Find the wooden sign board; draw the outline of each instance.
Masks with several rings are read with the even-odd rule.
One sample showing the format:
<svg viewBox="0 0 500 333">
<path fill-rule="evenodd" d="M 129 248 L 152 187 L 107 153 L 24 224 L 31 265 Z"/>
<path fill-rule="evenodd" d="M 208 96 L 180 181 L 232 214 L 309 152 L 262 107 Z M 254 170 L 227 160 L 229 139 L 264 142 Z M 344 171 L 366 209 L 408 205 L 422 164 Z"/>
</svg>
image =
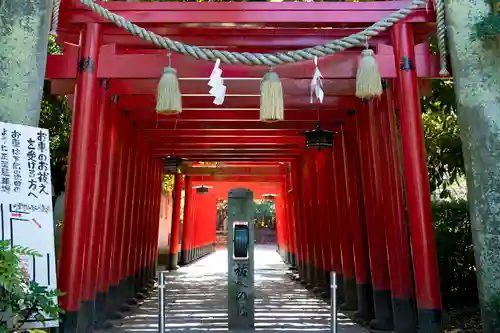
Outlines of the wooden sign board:
<svg viewBox="0 0 500 333">
<path fill-rule="evenodd" d="M 56 276 L 56 259 L 54 241 L 54 223 L 53 219 L 50 152 L 49 147 L 50 143 L 48 130 L 39 128 L 0 122 L 0 239 L 10 241 L 11 246 L 17 245 L 29 248 L 39 253 L 41 257 L 31 257 L 21 258 L 31 279 L 35 281 L 40 285 L 53 289 L 57 289 Z M 27 321 L 23 329 L 50 327 L 55 327 L 59 325 L 57 318 L 46 318 L 45 324 L 33 318 Z"/>
</svg>

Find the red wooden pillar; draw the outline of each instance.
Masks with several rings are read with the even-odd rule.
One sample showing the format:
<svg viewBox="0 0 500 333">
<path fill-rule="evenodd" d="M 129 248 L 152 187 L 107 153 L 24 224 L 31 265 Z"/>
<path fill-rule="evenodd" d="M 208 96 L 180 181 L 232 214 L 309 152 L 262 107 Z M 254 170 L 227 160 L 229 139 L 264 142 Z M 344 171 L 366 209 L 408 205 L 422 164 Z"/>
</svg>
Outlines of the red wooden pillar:
<svg viewBox="0 0 500 333">
<path fill-rule="evenodd" d="M 290 247 L 289 252 L 289 263 L 293 268 L 297 268 L 297 244 L 295 228 L 296 221 L 295 206 L 293 187 L 292 181 L 291 179 L 293 170 L 289 169 L 288 173 L 286 175 L 286 180 L 285 182 L 286 186 L 285 190 L 286 200 L 287 216 L 288 222 L 288 230 Z"/>
<path fill-rule="evenodd" d="M 156 165 L 156 161 L 147 154 L 145 165 L 146 173 L 144 181 L 145 189 L 145 196 L 144 201 L 145 205 L 143 213 L 142 226 L 143 224 L 144 239 L 141 245 L 142 256 L 140 269 L 141 273 L 141 291 L 150 287 L 150 282 L 153 272 L 154 241 L 155 223 L 154 212 L 156 208 L 155 205 L 155 197 L 156 193 L 155 189 Z M 158 242 L 158 237 L 156 240 L 156 245 Z M 161 193 L 160 195 L 160 202 L 161 200 Z M 158 218 L 158 224 L 159 222 L 159 216 Z"/>
<path fill-rule="evenodd" d="M 128 295 L 131 297 L 135 297 L 136 287 L 135 262 L 138 248 L 139 236 L 139 230 L 142 230 L 143 226 L 139 218 L 139 212 L 141 201 L 141 187 L 145 171 L 147 167 L 144 163 L 144 156 L 143 143 L 140 136 L 136 131 L 132 129 L 134 138 L 136 142 L 135 146 L 136 152 L 136 157 L 134 161 L 134 167 L 133 180 L 131 192 L 130 215 L 129 217 L 131 226 L 127 241 L 129 245 L 126 257 L 127 267 L 126 271 L 128 286 Z"/>
<path fill-rule="evenodd" d="M 137 151 L 136 146 L 136 141 L 131 137 L 130 128 L 127 120 L 122 118 L 123 137 L 124 143 L 128 152 L 128 156 L 123 175 L 123 199 L 122 213 L 118 222 L 122 229 L 120 236 L 120 241 L 121 247 L 116 259 L 119 261 L 118 271 L 119 285 L 119 300 L 123 301 L 125 299 L 130 296 L 129 293 L 129 281 L 127 274 L 128 251 L 130 246 L 129 239 L 131 232 L 132 225 L 130 215 L 131 217 L 131 198 L 136 168 Z"/>
<path fill-rule="evenodd" d="M 277 250 L 281 258 L 283 259 L 283 249 L 284 251 L 283 238 L 281 224 L 282 223 L 281 218 L 281 212 L 279 212 L 279 202 L 280 201 L 276 200 L 274 201 L 275 205 L 275 211 L 276 231 L 276 238 Z"/>
<path fill-rule="evenodd" d="M 180 263 L 184 265 L 192 261 L 191 259 L 192 245 L 192 238 L 193 221 L 191 217 L 192 213 L 191 213 L 194 207 L 192 202 L 193 198 L 193 185 L 191 177 L 187 175 L 185 178 L 185 186 L 184 215 L 182 227 L 181 257 Z"/>
<path fill-rule="evenodd" d="M 195 223 L 194 227 L 195 237 L 195 245 L 193 246 L 194 250 L 195 257 L 194 258 L 195 260 L 201 257 L 202 255 L 201 251 L 203 235 L 205 231 L 205 222 L 200 216 L 199 212 L 205 207 L 206 203 L 206 194 L 199 194 L 195 189 L 194 193 L 196 193 L 194 203 L 195 201 L 195 210 L 197 207 L 198 211 L 194 210 L 193 212 L 193 216 Z"/>
<path fill-rule="evenodd" d="M 152 277 L 152 259 L 154 250 L 152 246 L 154 230 L 154 221 L 153 214 L 155 209 L 154 204 L 154 198 L 155 192 L 154 188 L 155 166 L 155 160 L 148 154 L 146 154 L 144 167 L 146 171 L 146 174 L 144 178 L 145 191 L 144 200 L 144 207 L 141 220 L 143 239 L 141 246 L 141 263 L 139 268 L 140 274 L 140 288 L 141 293 L 151 286 L 150 282 Z M 159 242 L 157 238 L 155 242 Z"/>
<path fill-rule="evenodd" d="M 307 182 L 308 181 L 310 186 L 309 199 L 309 203 L 310 211 L 309 215 L 310 219 L 309 224 L 313 231 L 311 241 L 313 242 L 314 250 L 314 264 L 313 268 L 314 284 L 318 289 L 324 289 L 324 279 L 322 278 L 324 275 L 323 251 L 321 239 L 322 239 L 321 231 L 322 227 L 322 220 L 320 210 L 320 206 L 318 203 L 318 166 L 317 166 L 319 157 L 323 153 L 313 150 L 312 149 L 309 163 L 310 169 Z"/>
<path fill-rule="evenodd" d="M 315 278 L 314 269 L 316 264 L 315 259 L 314 234 L 315 232 L 313 222 L 311 216 L 311 168 L 311 151 L 309 150 L 303 154 L 303 163 L 301 171 L 302 172 L 301 177 L 301 199 L 303 207 L 302 214 L 303 212 L 303 223 L 304 227 L 305 243 L 307 247 L 306 268 L 306 272 L 307 287 L 311 287 L 315 285 Z"/>
<path fill-rule="evenodd" d="M 339 220 L 335 186 L 334 165 L 333 153 L 327 154 L 325 160 L 327 170 L 325 183 L 327 184 L 327 190 L 328 192 L 326 198 L 328 210 L 329 226 L 328 243 L 330 244 L 331 258 L 331 264 L 332 270 L 336 272 L 337 276 L 337 283 L 338 287 L 337 292 L 337 299 L 341 304 L 344 300 L 344 289 L 343 282 L 342 261 L 339 231 L 339 229 L 343 226 L 342 221 Z"/>
<path fill-rule="evenodd" d="M 291 193 L 292 189 L 289 179 L 290 173 L 290 169 L 288 168 L 283 184 L 283 192 L 285 212 L 287 223 L 287 235 L 289 242 L 289 247 L 286 254 L 286 260 L 289 265 L 293 267 L 294 266 L 293 257 L 295 253 L 295 238 L 293 232 L 293 223 L 294 217 L 292 212 L 293 202 L 291 197 Z"/>
<path fill-rule="evenodd" d="M 171 226 L 170 244 L 168 264 L 167 265 L 167 269 L 172 270 L 176 270 L 178 267 L 179 238 L 180 234 L 180 223 L 182 187 L 183 183 L 182 176 L 180 173 L 175 174 L 173 197 L 172 219 Z"/>
<path fill-rule="evenodd" d="M 384 175 L 386 190 L 383 197 L 386 209 L 386 236 L 388 252 L 389 268 L 395 328 L 396 332 L 416 332 L 417 320 L 414 307 L 413 284 L 411 265 L 411 257 L 409 247 L 409 240 L 402 193 L 402 179 L 400 169 L 399 150 L 395 127 L 394 111 L 391 92 L 386 89 L 386 96 L 378 102 L 378 108 L 379 119 L 378 133 L 380 144 L 381 158 L 387 162 Z"/>
<path fill-rule="evenodd" d="M 292 168 L 293 170 L 294 194 L 296 206 L 297 222 L 297 236 L 299 247 L 298 264 L 299 262 L 299 275 L 302 283 L 306 285 L 307 281 L 308 247 L 306 233 L 308 232 L 305 230 L 306 224 L 304 218 L 304 202 L 302 196 L 303 187 L 302 186 L 302 158 L 294 161 Z"/>
<path fill-rule="evenodd" d="M 363 189 L 361 185 L 360 168 L 358 151 L 359 151 L 357 132 L 357 118 L 354 113 L 350 113 L 350 118 L 343 130 L 345 138 L 340 143 L 344 144 L 344 167 L 347 185 L 346 194 L 348 214 L 350 217 L 350 222 L 349 226 L 352 234 L 357 294 L 357 308 L 356 317 L 363 320 L 369 320 L 373 318 L 373 291 L 371 279 L 367 241 L 367 235 L 365 221 L 365 214 L 362 195 Z"/>
<path fill-rule="evenodd" d="M 371 271 L 372 275 L 373 291 L 375 311 L 375 319 L 369 324 L 373 329 L 384 330 L 393 330 L 393 324 L 392 307 L 385 234 L 385 229 L 383 217 L 385 213 L 381 204 L 380 199 L 385 188 L 385 184 L 383 179 L 381 179 L 381 170 L 385 165 L 386 161 L 381 161 L 376 140 L 376 124 L 375 124 L 373 103 L 363 103 L 359 114 L 358 133 L 359 137 L 360 157 L 362 168 L 362 179 L 364 194 L 366 226 L 367 226 Z"/>
<path fill-rule="evenodd" d="M 134 288 L 134 278 L 131 274 L 132 261 L 131 258 L 134 239 L 137 235 L 133 233 L 137 230 L 137 221 L 135 218 L 135 212 L 137 204 L 136 200 L 138 191 L 141 168 L 139 164 L 140 156 L 141 153 L 139 140 L 137 132 L 130 128 L 129 128 L 132 146 L 131 147 L 131 165 L 129 171 L 126 176 L 127 177 L 126 194 L 126 204 L 124 222 L 127 226 L 124 240 L 125 248 L 123 249 L 122 258 L 121 275 L 123 283 L 122 296 L 127 298 L 133 296 Z"/>
<path fill-rule="evenodd" d="M 152 233 L 154 231 L 149 231 L 154 227 L 150 226 L 154 223 L 154 219 L 153 212 L 154 214 L 153 202 L 154 194 L 153 190 L 156 161 L 148 153 L 146 157 L 148 166 L 147 173 L 144 183 L 144 188 L 145 192 L 144 197 L 143 221 L 142 222 L 148 229 L 148 233 Z M 141 264 L 139 268 L 141 277 L 141 285 L 143 289 L 150 287 L 151 271 L 152 270 L 149 256 L 151 256 L 149 247 L 148 238 L 145 238 L 142 243 L 141 248 Z M 163 186 L 163 181 L 160 185 Z M 158 238 L 155 242 L 158 243 Z"/>
<path fill-rule="evenodd" d="M 292 221 L 292 217 L 290 213 L 290 202 L 288 193 L 288 189 L 287 178 L 285 177 L 282 184 L 282 192 L 281 196 L 282 196 L 283 211 L 285 222 L 285 233 L 287 240 L 287 247 L 285 255 L 285 259 L 286 263 L 290 265 L 292 264 L 292 259 L 291 261 L 293 251 L 292 246 L 293 248 L 293 238 L 291 233 Z"/>
<path fill-rule="evenodd" d="M 149 272 L 150 280 L 155 277 L 156 271 L 158 252 L 159 221 L 160 215 L 161 197 L 163 182 L 163 165 L 161 161 L 154 159 L 154 163 L 153 180 L 152 178 L 154 192 L 153 193 L 153 204 L 154 210 L 152 215 L 153 231 L 151 245 L 151 254 L 149 263 L 150 267 Z"/>
<path fill-rule="evenodd" d="M 214 193 L 214 199 L 215 205 L 214 209 L 215 215 L 215 219 L 214 223 L 212 227 L 211 242 L 211 248 L 210 252 L 212 253 L 215 252 L 216 248 L 217 227 L 217 194 Z"/>
<path fill-rule="evenodd" d="M 328 155 L 331 155 L 331 149 L 322 150 L 315 153 L 316 157 L 316 178 L 311 180 L 316 182 L 316 212 L 318 231 L 318 237 L 317 242 L 321 248 L 321 266 L 319 272 L 319 285 L 325 294 L 329 294 L 330 290 L 330 273 L 332 269 L 331 244 L 330 227 L 331 222 L 330 218 L 329 209 L 327 203 L 328 190 L 329 184 L 327 184 L 327 173 L 329 172 L 327 163 Z"/>
<path fill-rule="evenodd" d="M 200 218 L 200 214 L 195 211 L 194 209 L 193 213 L 193 217 L 195 222 L 194 228 L 195 236 L 195 243 L 194 248 L 195 260 L 202 256 L 201 250 L 203 234 L 205 229 L 203 228 L 205 227 L 203 219 Z M 195 209 L 197 205 L 199 211 L 201 207 L 205 207 L 205 198 L 206 200 L 205 194 L 199 194 L 195 189 L 195 199 L 194 201 L 195 205 Z"/>
<path fill-rule="evenodd" d="M 344 290 L 344 303 L 340 306 L 345 310 L 355 310 L 357 307 L 356 283 L 355 276 L 353 246 L 353 239 L 350 228 L 340 226 L 351 225 L 350 218 L 347 212 L 347 207 L 346 178 L 344 166 L 344 158 L 345 152 L 344 139 L 344 134 L 336 136 L 334 158 L 335 197 L 337 204 L 339 240 L 340 240 L 342 261 L 342 271 Z"/>
<path fill-rule="evenodd" d="M 275 209 L 276 233 L 276 240 L 278 249 L 277 249 L 282 259 L 282 260 L 286 262 L 286 255 L 287 249 L 286 238 L 284 233 L 285 227 L 285 221 L 283 213 L 283 207 L 282 198 L 279 196 L 274 199 Z M 280 185 L 283 187 L 283 184 Z"/>
<path fill-rule="evenodd" d="M 197 222 L 198 227 L 199 231 L 197 235 L 198 239 L 196 247 L 197 251 L 197 259 L 205 255 L 203 248 L 203 240 L 205 236 L 206 229 L 207 223 L 206 225 L 207 220 L 203 218 L 202 217 L 200 213 L 202 211 L 204 211 L 204 208 L 207 207 L 207 203 L 209 195 L 209 193 L 205 193 L 205 194 L 198 195 L 198 198 L 201 196 L 202 198 L 201 202 L 199 202 L 199 206 L 197 207 L 203 207 L 202 210 L 199 209 L 198 212 L 194 215 Z M 208 209 L 206 210 L 207 214 L 209 214 L 210 210 Z"/>
<path fill-rule="evenodd" d="M 110 136 L 110 120 L 108 115 L 109 99 L 107 92 L 107 81 L 101 81 L 98 100 L 99 106 L 99 120 L 96 151 L 97 152 L 96 167 L 94 178 L 92 211 L 89 232 L 89 242 L 85 252 L 86 259 L 84 264 L 88 267 L 84 272 L 83 280 L 88 282 L 83 294 L 83 298 L 90 308 L 90 310 L 94 318 L 104 306 L 104 299 L 96 297 L 98 292 L 98 279 L 102 270 L 108 267 L 100 259 L 100 252 L 104 250 L 106 241 L 103 237 L 104 226 L 107 222 L 105 219 L 105 197 L 107 189 L 107 184 L 106 180 L 108 168 L 109 153 L 108 149 Z"/>
<path fill-rule="evenodd" d="M 151 286 L 147 283 L 150 281 L 149 273 L 150 275 L 150 262 L 148 262 L 149 248 L 149 240 L 148 235 L 152 235 L 154 228 L 154 224 L 152 204 L 153 193 L 152 192 L 153 182 L 156 165 L 156 160 L 151 157 L 146 144 L 144 150 L 145 154 L 144 155 L 145 174 L 143 178 L 143 193 L 142 206 L 140 216 L 140 223 L 144 226 L 146 237 L 144 237 L 140 243 L 140 262 L 137 268 L 139 277 L 138 288 L 142 293 Z M 158 239 L 156 239 L 156 244 L 158 243 Z M 155 240 L 151 240 L 151 242 L 155 242 Z M 158 224 L 159 222 L 159 216 L 158 218 Z"/>
<path fill-rule="evenodd" d="M 199 243 L 198 248 L 199 246 L 200 257 L 204 256 L 208 253 L 206 245 L 207 245 L 207 238 L 209 234 L 209 228 L 211 223 L 212 210 L 211 197 L 212 195 L 210 189 L 209 192 L 203 195 L 203 210 L 200 212 L 206 212 L 206 216 L 202 216 L 199 211 L 198 215 L 197 213 L 197 218 L 199 222 L 201 233 L 200 231 Z"/>
<path fill-rule="evenodd" d="M 196 189 L 192 189 L 191 194 L 190 204 L 191 208 L 189 210 L 190 215 L 189 219 L 191 222 L 192 227 L 191 228 L 191 241 L 189 246 L 190 252 L 190 262 L 195 261 L 198 257 L 198 238 L 200 230 L 199 229 L 199 221 L 196 213 L 197 205 L 201 203 L 198 201 L 199 195 Z"/>
<path fill-rule="evenodd" d="M 97 131 L 100 109 L 96 107 L 98 83 L 97 74 L 98 57 L 102 39 L 102 26 L 96 22 L 84 25 L 81 36 L 80 63 L 75 94 L 75 105 L 73 113 L 73 124 L 70 145 L 69 162 L 65 208 L 65 216 L 60 263 L 59 278 L 59 289 L 66 293 L 59 300 L 61 306 L 65 311 L 63 326 L 65 330 L 72 331 L 76 329 L 78 322 L 78 312 L 84 309 L 80 307 L 82 288 L 86 286 L 86 281 L 82 281 L 82 273 L 85 269 L 84 252 L 89 241 L 88 236 L 89 222 L 91 218 L 91 210 L 95 168 Z M 88 322 L 83 321 L 80 325 L 88 326 Z M 82 313 L 85 318 L 87 313 Z"/>
<path fill-rule="evenodd" d="M 114 201 L 113 210 L 106 213 L 110 216 L 112 227 L 110 233 L 113 240 L 113 245 L 110 257 L 110 287 L 108 301 L 106 305 L 108 313 L 115 312 L 123 299 L 120 296 L 120 284 L 121 278 L 120 273 L 122 249 L 124 245 L 123 239 L 126 227 L 123 222 L 124 211 L 125 207 L 125 192 L 126 174 L 128 173 L 130 157 L 130 149 L 128 145 L 128 133 L 124 127 L 124 123 L 120 114 L 120 110 L 116 107 L 115 117 L 116 137 L 118 148 L 117 166 L 115 171 L 116 181 L 113 185 L 116 189 L 116 197 L 109 198 Z"/>
<path fill-rule="evenodd" d="M 283 253 L 282 256 L 285 263 L 289 264 L 289 256 L 288 254 L 290 249 L 290 245 L 288 227 L 289 223 L 287 214 L 286 203 L 286 185 L 283 179 L 281 183 L 281 192 L 276 199 L 275 204 L 277 207 L 279 202 L 281 218 L 280 219 L 280 226 L 282 230 Z M 278 218 L 278 214 L 276 214 L 276 219 Z"/>
<path fill-rule="evenodd" d="M 420 331 L 431 333 L 442 331 L 442 315 L 439 285 L 439 281 L 430 198 L 430 189 L 426 165 L 426 159 L 423 135 L 420 103 L 415 65 L 415 57 L 413 33 L 411 26 L 407 24 L 398 24 L 393 27 L 392 35 L 397 72 L 396 86 L 398 90 L 400 111 L 399 116 L 401 135 L 407 205 L 412 250 L 419 323 Z"/>
<path fill-rule="evenodd" d="M 146 192 L 146 188 L 151 167 L 148 152 L 148 146 L 140 135 L 139 137 L 138 144 L 139 153 L 140 155 L 138 159 L 139 167 L 139 172 L 135 199 L 134 200 L 134 212 L 133 214 L 134 226 L 132 230 L 133 234 L 131 243 L 132 247 L 130 257 L 133 262 L 129 275 L 133 277 L 134 287 L 134 294 L 141 298 L 143 295 L 144 287 L 143 280 L 145 260 L 144 259 L 144 255 L 146 251 L 146 246 L 147 238 L 141 236 L 143 232 L 147 235 L 149 228 L 147 221 L 147 208 L 145 204 L 147 194 Z"/>
<path fill-rule="evenodd" d="M 281 187 L 281 203 L 283 207 L 283 212 L 285 224 L 284 225 L 284 231 L 287 240 L 286 244 L 286 248 L 284 252 L 284 259 L 285 263 L 292 265 L 291 257 L 292 259 L 292 244 L 293 244 L 291 232 L 292 217 L 290 213 L 290 201 L 289 199 L 287 178 L 286 175 L 282 182 Z"/>
<path fill-rule="evenodd" d="M 217 197 L 216 193 L 213 193 L 212 195 L 213 219 L 213 223 L 211 224 L 209 242 L 209 249 L 208 253 L 212 253 L 215 251 L 216 235 L 217 215 Z"/>
<path fill-rule="evenodd" d="M 318 202 L 320 207 L 321 229 L 321 237 L 323 260 L 323 276 L 322 276 L 325 286 L 325 296 L 330 296 L 330 273 L 335 270 L 332 254 L 332 247 L 337 246 L 336 227 L 337 222 L 333 217 L 329 204 L 332 194 L 331 188 L 332 150 L 323 150 L 318 161 Z"/>
<path fill-rule="evenodd" d="M 113 248 L 116 244 L 114 236 L 114 231 L 116 227 L 116 223 L 114 223 L 115 206 L 118 197 L 117 192 L 118 174 L 117 170 L 120 163 L 120 157 L 118 143 L 118 126 L 119 116 L 116 102 L 113 100 L 109 105 L 109 109 L 105 114 L 105 119 L 110 119 L 107 127 L 108 131 L 109 139 L 106 146 L 106 154 L 108 158 L 106 165 L 103 169 L 103 175 L 102 184 L 106 184 L 105 189 L 105 193 L 102 193 L 103 197 L 103 212 L 102 247 L 99 256 L 99 274 L 97 284 L 96 309 L 96 321 L 95 325 L 96 329 L 101 329 L 105 327 L 107 310 L 106 306 L 109 301 L 112 286 L 111 271 L 113 265 L 112 254 Z"/>
<path fill-rule="evenodd" d="M 304 246 L 303 242 L 302 221 L 301 209 L 299 201 L 299 176 L 298 161 L 294 160 L 291 165 L 291 172 L 289 176 L 292 189 L 291 194 L 292 199 L 293 203 L 294 227 L 294 232 L 296 244 L 296 249 L 295 264 L 298 269 L 299 275 L 303 280 L 304 272 Z"/>
</svg>

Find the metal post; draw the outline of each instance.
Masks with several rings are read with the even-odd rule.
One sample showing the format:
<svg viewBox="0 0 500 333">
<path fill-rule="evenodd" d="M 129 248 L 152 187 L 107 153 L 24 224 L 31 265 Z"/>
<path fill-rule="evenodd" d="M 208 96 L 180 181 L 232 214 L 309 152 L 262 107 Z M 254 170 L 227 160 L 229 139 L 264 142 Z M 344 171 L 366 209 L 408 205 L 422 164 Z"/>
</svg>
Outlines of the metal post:
<svg viewBox="0 0 500 333">
<path fill-rule="evenodd" d="M 337 333 L 338 326 L 337 317 L 337 283 L 336 274 L 333 270 L 330 274 L 330 278 L 331 284 L 330 282 L 331 294 L 331 333 Z"/>
<path fill-rule="evenodd" d="M 162 271 L 157 274 L 159 274 L 158 279 L 158 305 L 159 309 L 158 313 L 159 333 L 165 333 L 165 294 L 165 289 L 164 272 Z"/>
</svg>

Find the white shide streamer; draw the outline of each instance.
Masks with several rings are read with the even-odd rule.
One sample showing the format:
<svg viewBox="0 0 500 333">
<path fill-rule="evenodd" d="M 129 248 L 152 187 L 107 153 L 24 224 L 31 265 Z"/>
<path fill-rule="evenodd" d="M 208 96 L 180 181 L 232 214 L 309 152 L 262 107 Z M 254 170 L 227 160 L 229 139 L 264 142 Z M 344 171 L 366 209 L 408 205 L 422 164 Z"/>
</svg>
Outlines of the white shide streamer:
<svg viewBox="0 0 500 333">
<path fill-rule="evenodd" d="M 310 92 L 311 90 L 310 99 L 310 103 L 313 103 L 314 99 L 313 95 L 321 102 L 319 103 L 323 103 L 324 95 L 323 85 L 322 78 L 323 78 L 318 66 L 318 58 L 317 55 L 314 59 L 315 70 L 314 73 L 310 86 Z"/>
<path fill-rule="evenodd" d="M 226 87 L 223 83 L 222 73 L 222 69 L 220 67 L 220 59 L 217 59 L 209 80 L 208 84 L 211 88 L 209 94 L 214 97 L 213 103 L 216 105 L 222 105 L 225 99 Z"/>
</svg>

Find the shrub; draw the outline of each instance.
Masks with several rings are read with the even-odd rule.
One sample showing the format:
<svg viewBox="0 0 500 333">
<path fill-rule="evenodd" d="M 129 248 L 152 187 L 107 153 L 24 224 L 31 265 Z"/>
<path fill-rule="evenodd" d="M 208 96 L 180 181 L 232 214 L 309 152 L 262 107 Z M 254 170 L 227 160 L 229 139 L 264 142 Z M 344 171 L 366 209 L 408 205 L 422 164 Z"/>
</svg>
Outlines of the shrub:
<svg viewBox="0 0 500 333">
<path fill-rule="evenodd" d="M 11 248 L 10 241 L 0 241 L 0 333 L 9 332 L 19 328 L 29 319 L 33 317 L 40 321 L 44 321 L 44 314 L 56 318 L 62 311 L 55 301 L 56 297 L 62 295 L 56 290 L 50 290 L 46 287 L 42 286 L 31 280 L 27 271 L 27 265 L 22 259 L 23 256 L 41 256 L 31 249 L 15 246 Z"/>
<path fill-rule="evenodd" d="M 442 299 L 445 305 L 475 303 L 478 299 L 474 258 L 470 220 L 467 202 L 463 200 L 458 200 L 454 201 L 438 201 L 433 203 L 433 219 L 434 223 L 436 240 L 438 261 L 441 284 Z"/>
</svg>

